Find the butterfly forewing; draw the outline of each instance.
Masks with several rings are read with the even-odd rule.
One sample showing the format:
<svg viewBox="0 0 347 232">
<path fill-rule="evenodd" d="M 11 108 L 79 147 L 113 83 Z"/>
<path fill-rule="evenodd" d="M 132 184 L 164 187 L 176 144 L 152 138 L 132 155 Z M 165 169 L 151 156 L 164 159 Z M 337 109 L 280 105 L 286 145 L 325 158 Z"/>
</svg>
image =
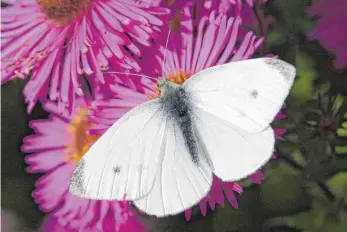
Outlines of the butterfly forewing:
<svg viewBox="0 0 347 232">
<path fill-rule="evenodd" d="M 183 84 L 183 88 L 191 95 L 195 106 L 204 111 L 208 112 L 245 130 L 251 132 L 259 132 L 265 129 L 272 121 L 282 106 L 284 101 L 288 94 L 293 82 L 295 75 L 295 68 L 291 65 L 283 61 L 271 58 L 261 58 L 229 63 L 204 70 L 194 75 Z"/>
<path fill-rule="evenodd" d="M 157 98 L 138 106 L 133 109 L 126 114 L 104 133 L 82 158 L 78 164 L 73 174 L 70 185 L 70 192 L 75 195 L 92 199 L 119 200 L 132 200 L 140 198 L 147 194 L 152 189 L 157 172 L 160 167 L 160 160 L 166 127 L 166 117 Z"/>
</svg>

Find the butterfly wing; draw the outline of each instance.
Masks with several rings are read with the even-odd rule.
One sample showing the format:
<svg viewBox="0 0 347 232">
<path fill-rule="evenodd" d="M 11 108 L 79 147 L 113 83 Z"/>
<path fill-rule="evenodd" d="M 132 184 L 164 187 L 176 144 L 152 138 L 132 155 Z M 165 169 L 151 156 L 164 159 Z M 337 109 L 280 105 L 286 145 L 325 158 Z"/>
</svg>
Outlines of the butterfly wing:
<svg viewBox="0 0 347 232">
<path fill-rule="evenodd" d="M 253 173 L 268 161 L 272 155 L 275 141 L 273 131 L 269 125 L 280 109 L 289 92 L 295 76 L 295 69 L 292 65 L 280 60 L 269 58 L 255 59 L 230 63 L 205 70 L 195 75 L 184 83 L 183 87 L 191 98 L 194 126 L 199 139 L 199 145 L 204 147 L 205 151 L 212 163 L 213 172 L 224 181 L 235 181 Z"/>
<path fill-rule="evenodd" d="M 83 157 L 78 164 L 73 174 L 70 184 L 70 193 L 78 196 L 92 199 L 119 200 L 132 200 L 137 199 L 145 195 L 152 189 L 160 162 L 164 138 L 164 134 L 166 127 L 166 118 L 163 113 L 159 99 L 155 99 L 138 106 L 133 109 L 126 114 L 106 131 L 93 145 Z"/>
<path fill-rule="evenodd" d="M 259 58 L 248 60 L 228 63 L 223 65 L 215 66 L 197 73 L 189 79 L 183 84 L 183 88 L 190 94 L 194 106 L 200 109 L 237 126 L 249 132 L 259 132 L 265 129 L 272 121 L 282 106 L 284 101 L 288 94 L 293 83 L 295 75 L 295 68 L 291 65 L 281 60 L 270 58 Z"/>
<path fill-rule="evenodd" d="M 211 160 L 214 174 L 224 181 L 236 181 L 243 178 L 253 173 L 264 165 L 272 156 L 275 140 L 273 131 L 271 127 L 268 127 L 262 131 L 257 133 L 248 132 L 221 119 L 212 114 L 196 108 L 196 115 L 194 118 L 195 130 L 199 139 L 199 144 L 204 148 L 206 153 Z"/>
<path fill-rule="evenodd" d="M 210 190 L 212 182 L 212 172 L 205 159 L 200 159 L 199 165 L 193 162 L 184 141 L 182 132 L 178 126 L 170 122 L 166 137 L 162 167 L 158 174 L 153 188 L 150 193 L 143 198 L 134 201 L 135 205 L 141 210 L 148 214 L 160 217 L 177 214 L 191 207 L 199 202 Z"/>
</svg>

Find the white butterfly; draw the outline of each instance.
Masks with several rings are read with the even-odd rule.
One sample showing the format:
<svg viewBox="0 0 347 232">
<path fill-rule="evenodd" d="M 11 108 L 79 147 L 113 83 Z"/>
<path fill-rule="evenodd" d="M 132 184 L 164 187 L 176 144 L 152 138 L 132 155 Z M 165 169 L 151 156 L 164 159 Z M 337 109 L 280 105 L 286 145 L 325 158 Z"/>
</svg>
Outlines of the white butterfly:
<svg viewBox="0 0 347 232">
<path fill-rule="evenodd" d="M 286 62 L 271 58 L 259 58 L 216 66 L 204 70 L 194 75 L 180 86 L 164 79 L 158 81 L 161 96 L 136 107 L 126 114 L 104 133 L 82 158 L 74 171 L 70 185 L 70 192 L 75 195 L 92 199 L 115 200 L 133 200 L 135 205 L 145 213 L 159 217 L 177 214 L 195 205 L 210 191 L 213 173 L 224 181 L 234 181 L 247 177 L 265 164 L 272 156 L 274 145 L 274 133 L 270 124 L 280 109 L 289 92 L 295 77 L 295 68 Z"/>
</svg>

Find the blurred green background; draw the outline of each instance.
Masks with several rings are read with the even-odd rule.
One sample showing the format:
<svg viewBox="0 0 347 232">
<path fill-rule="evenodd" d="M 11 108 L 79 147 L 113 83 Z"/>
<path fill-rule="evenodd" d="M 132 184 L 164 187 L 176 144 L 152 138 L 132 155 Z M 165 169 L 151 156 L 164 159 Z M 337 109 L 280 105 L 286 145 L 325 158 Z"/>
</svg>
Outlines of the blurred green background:
<svg viewBox="0 0 347 232">
<path fill-rule="evenodd" d="M 274 128 L 286 128 L 285 141 L 278 141 L 276 147 L 278 157 L 263 168 L 266 178 L 261 185 L 254 185 L 246 181 L 241 184 L 245 187 L 244 194 L 238 198 L 239 208 L 235 209 L 227 202 L 224 207 L 218 206 L 213 214 L 209 210 L 206 216 L 201 216 L 198 209 L 194 211 L 190 222 L 185 221 L 184 214 L 159 220 L 151 217 L 144 218 L 150 223 L 152 231 L 180 231 L 257 232 L 347 232 L 347 70 L 334 70 L 333 57 L 318 41 L 307 39 L 307 33 L 315 26 L 315 19 L 307 15 L 307 9 L 313 1 L 291 0 L 272 0 L 257 9 L 258 14 L 272 15 L 277 21 L 265 34 L 266 42 L 263 50 L 295 65 L 297 69 L 297 78 L 287 102 L 287 107 L 284 111 L 287 115 L 286 119 L 274 122 Z M 32 119 L 45 118 L 48 116 L 38 104 L 30 116 L 26 115 L 24 101 L 21 92 L 25 82 L 17 80 L 3 85 L 1 93 L 2 104 L 1 109 L 2 116 L 1 127 L 2 145 L 1 208 L 7 212 L 15 213 L 18 218 L 16 231 L 37 230 L 44 216 L 38 209 L 31 197 L 35 182 L 39 175 L 27 174 L 25 170 L 24 155 L 20 150 L 23 137 L 32 133 L 27 123 Z"/>
</svg>

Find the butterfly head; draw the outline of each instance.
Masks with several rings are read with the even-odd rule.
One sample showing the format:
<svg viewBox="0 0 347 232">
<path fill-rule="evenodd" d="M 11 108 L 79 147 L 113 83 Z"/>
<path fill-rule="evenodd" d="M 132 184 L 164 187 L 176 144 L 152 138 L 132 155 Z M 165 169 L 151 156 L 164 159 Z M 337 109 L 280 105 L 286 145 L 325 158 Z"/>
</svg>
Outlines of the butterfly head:
<svg viewBox="0 0 347 232">
<path fill-rule="evenodd" d="M 160 95 L 163 96 L 170 88 L 170 81 L 167 79 L 163 77 L 161 78 L 159 78 L 157 83 L 158 89 L 159 87 Z"/>
<path fill-rule="evenodd" d="M 160 95 L 162 96 L 169 91 L 178 87 L 179 87 L 179 85 L 173 82 L 172 82 L 164 77 L 158 79 L 157 83 L 158 89 L 159 87 Z"/>
</svg>

